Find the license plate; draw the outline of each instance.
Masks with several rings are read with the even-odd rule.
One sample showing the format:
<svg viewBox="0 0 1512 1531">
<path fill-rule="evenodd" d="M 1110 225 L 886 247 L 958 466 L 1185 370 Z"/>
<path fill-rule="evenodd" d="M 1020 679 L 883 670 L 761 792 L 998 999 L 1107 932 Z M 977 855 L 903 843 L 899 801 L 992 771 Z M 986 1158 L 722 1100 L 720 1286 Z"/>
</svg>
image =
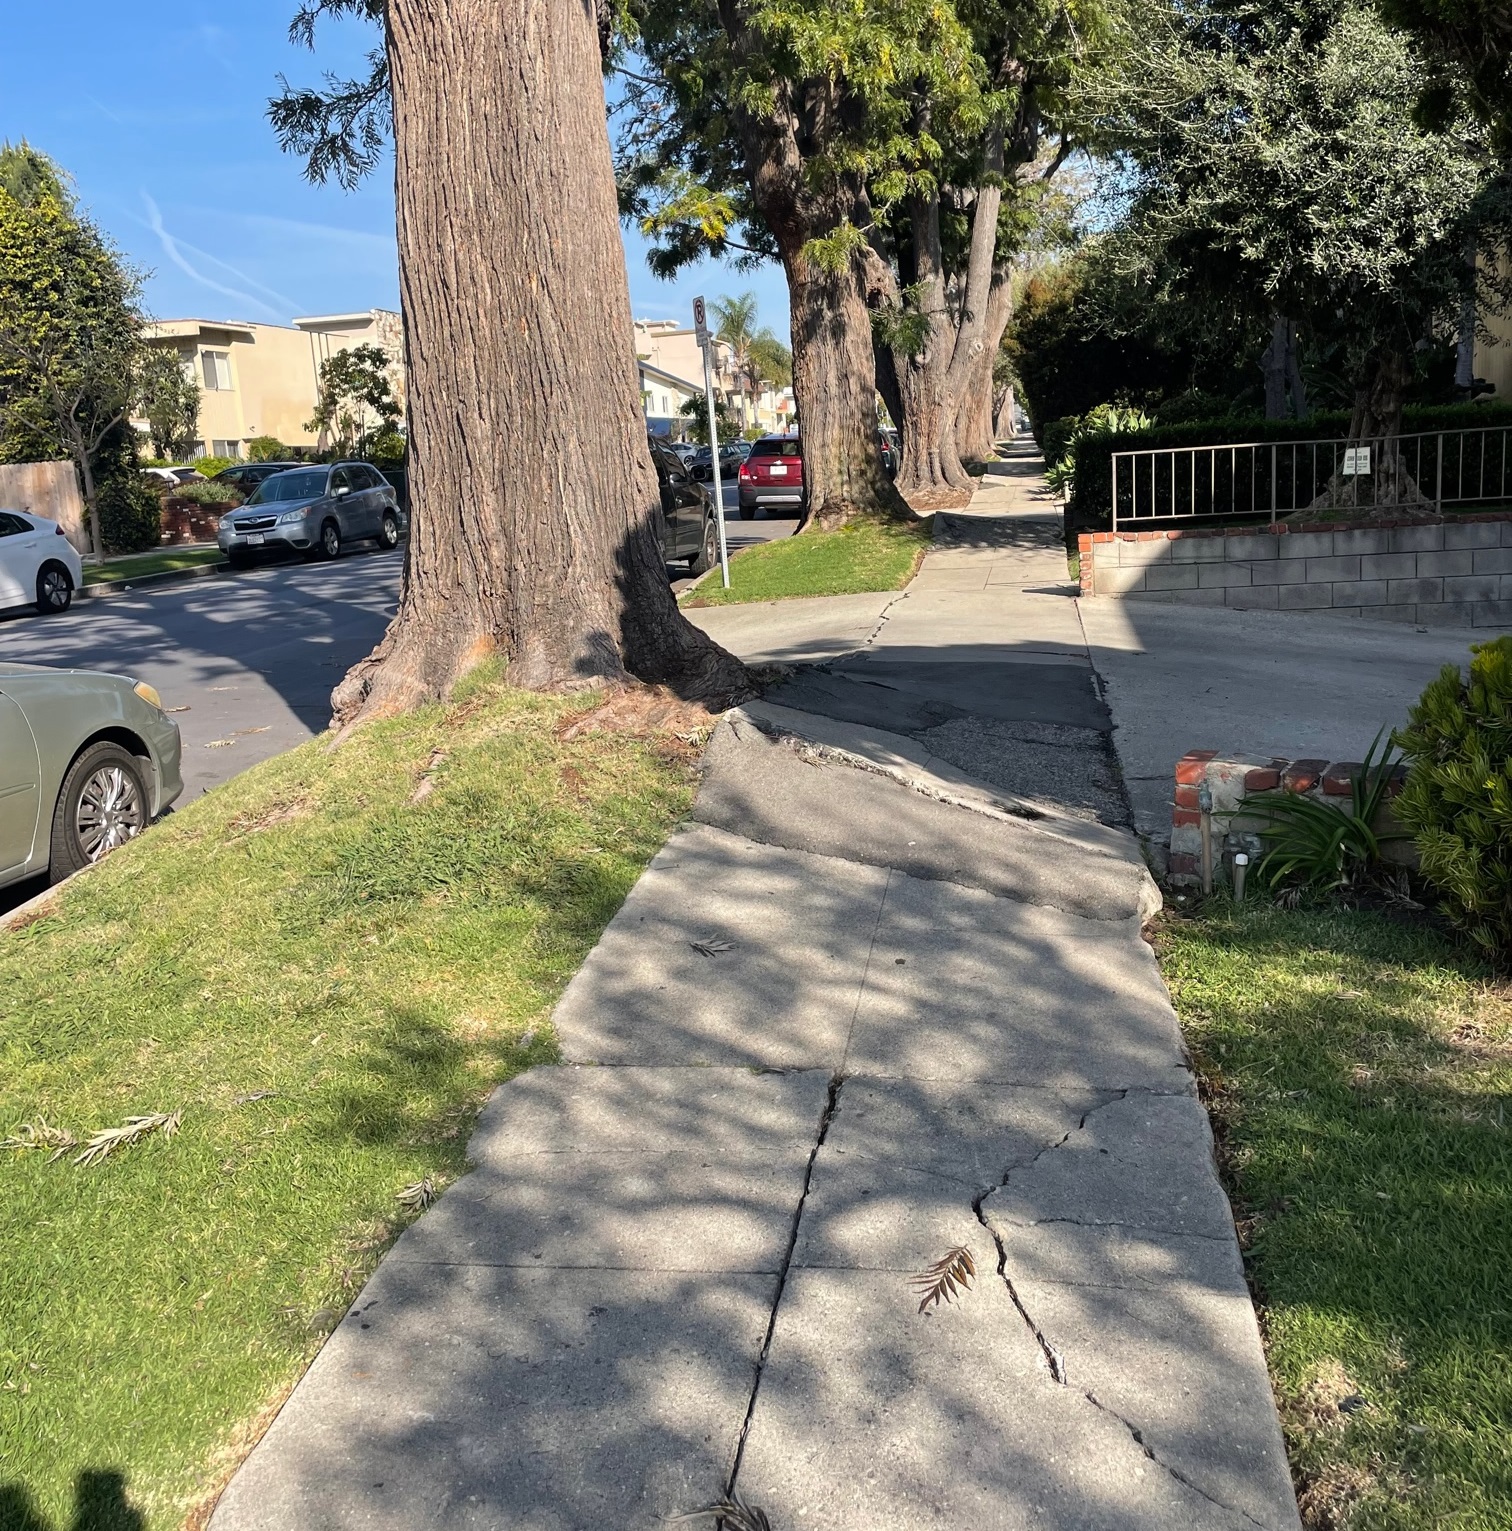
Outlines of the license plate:
<svg viewBox="0 0 1512 1531">
<path fill-rule="evenodd" d="M 261 533 L 252 533 L 247 536 L 248 544 L 254 546 L 262 546 L 265 542 L 265 536 Z"/>
<path fill-rule="evenodd" d="M 776 476 L 785 477 L 788 472 L 787 466 L 783 464 L 774 464 L 769 470 L 771 475 Z"/>
</svg>

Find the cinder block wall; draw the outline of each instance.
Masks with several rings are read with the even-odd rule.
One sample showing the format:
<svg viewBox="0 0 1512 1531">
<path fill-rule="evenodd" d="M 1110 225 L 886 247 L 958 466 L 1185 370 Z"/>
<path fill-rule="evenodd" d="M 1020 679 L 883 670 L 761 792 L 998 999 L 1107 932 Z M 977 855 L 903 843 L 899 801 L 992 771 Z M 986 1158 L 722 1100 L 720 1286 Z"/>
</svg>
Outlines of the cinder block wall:
<svg viewBox="0 0 1512 1531">
<path fill-rule="evenodd" d="M 1083 533 L 1080 538 L 1082 595 L 1248 609 L 1299 610 L 1429 625 L 1512 629 L 1512 512 L 1452 518 L 1440 524 L 1382 524 L 1280 525 L 1232 530 L 1224 528 Z"/>
</svg>

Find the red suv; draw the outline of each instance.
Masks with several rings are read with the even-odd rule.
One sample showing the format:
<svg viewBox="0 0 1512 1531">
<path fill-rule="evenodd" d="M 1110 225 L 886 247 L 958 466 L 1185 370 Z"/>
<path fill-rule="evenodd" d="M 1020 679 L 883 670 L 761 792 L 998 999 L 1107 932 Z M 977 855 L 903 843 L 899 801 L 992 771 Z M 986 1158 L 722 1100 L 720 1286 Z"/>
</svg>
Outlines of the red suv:
<svg viewBox="0 0 1512 1531">
<path fill-rule="evenodd" d="M 796 435 L 762 437 L 752 445 L 749 456 L 740 468 L 738 478 L 739 512 L 742 519 L 754 519 L 758 508 L 773 513 L 802 516 L 806 502 L 806 495 L 800 438 Z"/>
</svg>

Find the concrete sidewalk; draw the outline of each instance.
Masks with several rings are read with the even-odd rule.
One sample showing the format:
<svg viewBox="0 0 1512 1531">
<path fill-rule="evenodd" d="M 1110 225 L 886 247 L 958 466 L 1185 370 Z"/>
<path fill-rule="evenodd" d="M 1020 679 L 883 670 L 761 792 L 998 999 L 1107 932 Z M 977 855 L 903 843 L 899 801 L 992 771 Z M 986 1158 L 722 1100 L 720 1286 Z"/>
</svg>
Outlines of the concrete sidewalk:
<svg viewBox="0 0 1512 1531">
<path fill-rule="evenodd" d="M 873 608 L 784 613 L 775 626 L 738 607 L 698 613 L 753 654 L 803 644 L 825 659 L 720 726 L 692 818 L 652 862 L 555 1010 L 564 1065 L 537 1069 L 494 1092 L 469 1149 L 475 1168 L 397 1243 L 217 1507 L 214 1531 L 653 1527 L 735 1492 L 781 1531 L 916 1531 L 941 1525 L 1133 1531 L 1300 1525 L 1236 1241 L 1176 1021 L 1140 922 L 1158 903 L 1106 766 L 1108 727 L 1058 549 L 1033 523 L 950 530 L 910 590 Z M 916 1276 L 966 1250 L 976 1276 L 957 1300 L 921 1310 Z"/>
</svg>

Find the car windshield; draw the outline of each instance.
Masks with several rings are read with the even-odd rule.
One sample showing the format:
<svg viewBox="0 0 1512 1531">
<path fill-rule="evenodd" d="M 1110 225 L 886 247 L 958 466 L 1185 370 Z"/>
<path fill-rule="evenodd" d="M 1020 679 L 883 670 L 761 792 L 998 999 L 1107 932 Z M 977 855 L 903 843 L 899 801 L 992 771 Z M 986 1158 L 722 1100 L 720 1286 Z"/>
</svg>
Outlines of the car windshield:
<svg viewBox="0 0 1512 1531">
<path fill-rule="evenodd" d="M 767 438 L 757 442 L 751 447 L 750 457 L 796 457 L 800 455 L 800 443 L 798 438 Z"/>
<path fill-rule="evenodd" d="M 253 505 L 281 501 L 301 500 L 317 498 L 325 493 L 327 474 L 326 469 L 313 469 L 281 472 L 261 482 L 247 503 Z"/>
</svg>

